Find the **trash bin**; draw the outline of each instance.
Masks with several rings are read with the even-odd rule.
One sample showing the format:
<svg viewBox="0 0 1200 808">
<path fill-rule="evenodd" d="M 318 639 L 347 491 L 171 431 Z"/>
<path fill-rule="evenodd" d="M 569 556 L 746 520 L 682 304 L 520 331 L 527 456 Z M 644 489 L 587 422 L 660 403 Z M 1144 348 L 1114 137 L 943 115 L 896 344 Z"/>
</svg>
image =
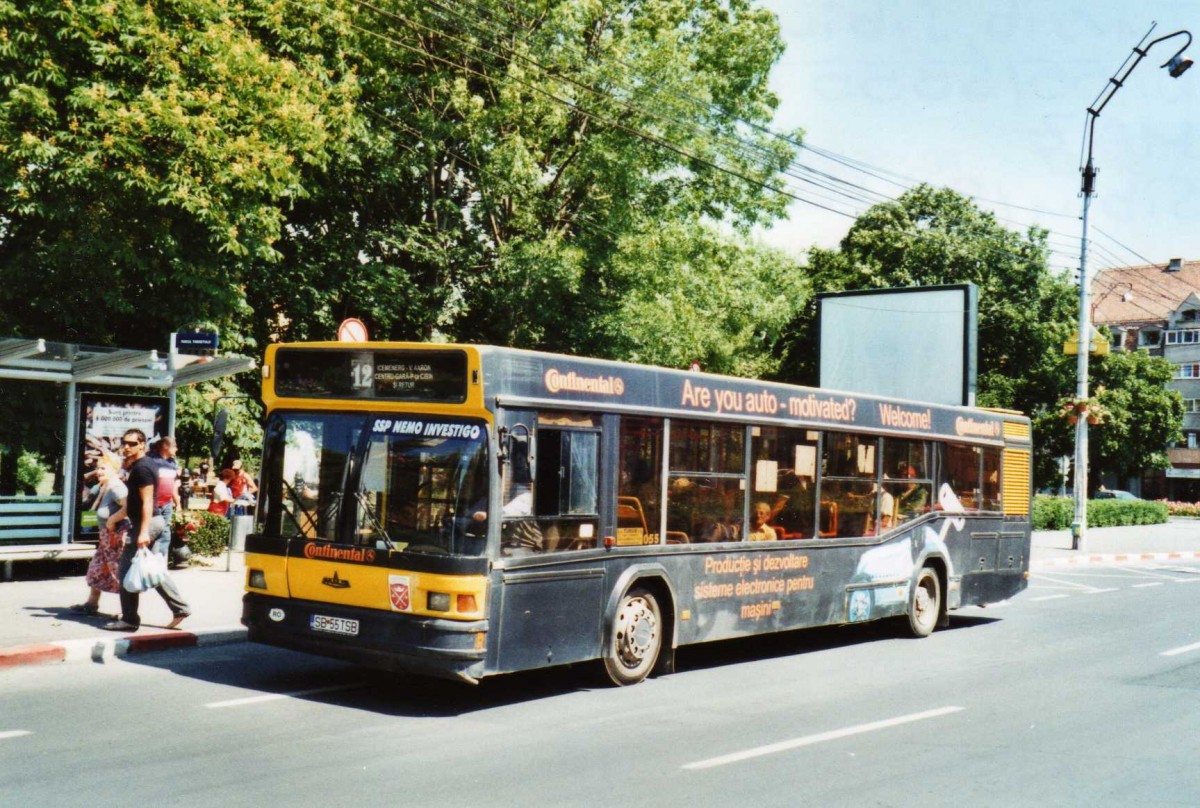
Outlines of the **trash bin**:
<svg viewBox="0 0 1200 808">
<path fill-rule="evenodd" d="M 246 536 L 252 531 L 254 519 L 253 515 L 236 515 L 231 518 L 230 537 L 229 547 L 234 551 L 244 551 Z"/>
</svg>

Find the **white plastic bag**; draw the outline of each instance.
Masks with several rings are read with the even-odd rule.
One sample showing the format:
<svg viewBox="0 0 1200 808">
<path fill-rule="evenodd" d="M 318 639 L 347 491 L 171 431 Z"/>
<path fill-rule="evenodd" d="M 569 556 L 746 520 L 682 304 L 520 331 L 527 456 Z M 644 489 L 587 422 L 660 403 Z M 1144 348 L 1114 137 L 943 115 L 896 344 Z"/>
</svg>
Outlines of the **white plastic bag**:
<svg viewBox="0 0 1200 808">
<path fill-rule="evenodd" d="M 147 546 L 137 550 L 133 558 L 129 569 L 123 581 L 124 588 L 129 592 L 138 593 L 144 592 L 154 588 L 161 584 L 166 573 L 166 561 L 164 557 L 151 551 Z"/>
</svg>

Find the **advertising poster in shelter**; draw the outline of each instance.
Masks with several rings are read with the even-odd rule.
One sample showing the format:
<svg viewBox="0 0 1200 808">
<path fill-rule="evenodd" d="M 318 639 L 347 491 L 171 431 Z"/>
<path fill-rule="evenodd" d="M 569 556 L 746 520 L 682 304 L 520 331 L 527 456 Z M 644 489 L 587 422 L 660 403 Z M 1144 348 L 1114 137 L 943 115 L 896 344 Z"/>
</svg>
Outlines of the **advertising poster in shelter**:
<svg viewBox="0 0 1200 808">
<path fill-rule="evenodd" d="M 78 503 L 75 530 L 76 540 L 98 540 L 99 528 L 94 510 L 99 493 L 96 468 L 102 458 L 108 457 L 120 467 L 122 463 L 121 438 L 130 429 L 139 429 L 147 436 L 148 446 L 164 435 L 169 434 L 168 424 L 169 400 L 164 396 L 131 396 L 90 393 L 80 393 L 79 409 L 80 419 L 79 475 L 77 489 Z"/>
</svg>

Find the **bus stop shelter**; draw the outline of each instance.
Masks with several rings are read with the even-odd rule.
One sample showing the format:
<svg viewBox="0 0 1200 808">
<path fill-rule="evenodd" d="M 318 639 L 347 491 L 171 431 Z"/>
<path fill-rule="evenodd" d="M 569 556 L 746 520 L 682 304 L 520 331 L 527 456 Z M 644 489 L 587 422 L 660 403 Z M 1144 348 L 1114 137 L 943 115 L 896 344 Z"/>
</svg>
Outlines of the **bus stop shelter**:
<svg viewBox="0 0 1200 808">
<path fill-rule="evenodd" d="M 93 542 L 77 542 L 74 532 L 79 498 L 74 490 L 80 469 L 80 388 L 85 385 L 89 390 L 115 389 L 166 391 L 168 402 L 167 429 L 172 431 L 175 421 L 176 391 L 181 387 L 252 370 L 256 360 L 241 356 L 201 356 L 176 352 L 173 334 L 169 353 L 162 355 L 154 351 L 85 346 L 39 339 L 0 338 L 0 380 L 43 382 L 62 385 L 64 406 L 64 454 L 62 468 L 63 494 L 50 496 L 0 496 L 0 559 L 4 564 L 4 578 L 11 578 L 13 560 L 87 558 L 96 550 Z"/>
</svg>

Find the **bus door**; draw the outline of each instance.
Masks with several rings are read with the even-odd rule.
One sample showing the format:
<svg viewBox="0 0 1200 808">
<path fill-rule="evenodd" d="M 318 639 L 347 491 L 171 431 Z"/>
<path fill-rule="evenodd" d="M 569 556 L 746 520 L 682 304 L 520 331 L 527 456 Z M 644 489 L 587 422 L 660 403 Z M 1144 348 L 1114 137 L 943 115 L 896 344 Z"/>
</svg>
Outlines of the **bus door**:
<svg viewBox="0 0 1200 808">
<path fill-rule="evenodd" d="M 498 664 L 500 670 L 517 670 L 591 659 L 598 657 L 605 568 L 594 552 L 600 545 L 600 473 L 602 421 L 599 415 L 508 410 L 504 414 L 500 547 L 501 563 L 501 625 Z"/>
</svg>

